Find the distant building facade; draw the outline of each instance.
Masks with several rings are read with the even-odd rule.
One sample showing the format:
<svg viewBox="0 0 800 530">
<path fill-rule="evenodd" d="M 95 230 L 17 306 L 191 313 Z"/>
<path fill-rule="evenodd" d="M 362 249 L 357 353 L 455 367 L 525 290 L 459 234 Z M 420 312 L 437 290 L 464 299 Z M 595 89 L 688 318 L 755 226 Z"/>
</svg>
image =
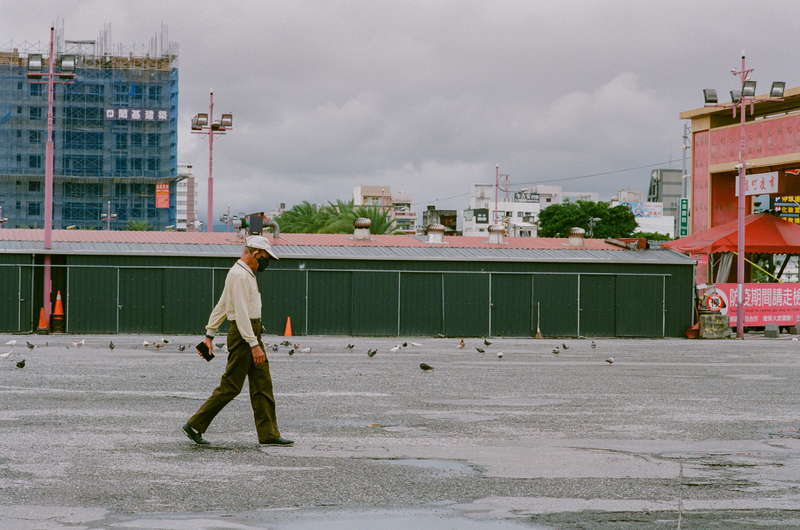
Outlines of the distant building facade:
<svg viewBox="0 0 800 530">
<path fill-rule="evenodd" d="M 373 186 L 359 185 L 354 188 L 353 199 L 355 206 L 371 206 L 380 208 L 386 212 L 387 219 L 395 221 L 396 230 L 406 234 L 411 234 L 415 233 L 417 221 L 417 214 L 413 209 L 413 196 L 402 191 L 393 195 L 390 186 Z"/>
<path fill-rule="evenodd" d="M 424 228 L 432 224 L 442 224 L 445 228 L 445 235 L 457 235 L 458 233 L 457 223 L 458 219 L 458 214 L 457 210 L 438 210 L 434 205 L 429 205 L 425 211 L 423 211 L 423 217 L 422 226 Z"/>
<path fill-rule="evenodd" d="M 652 171 L 650 181 L 647 202 L 663 202 L 663 215 L 675 219 L 679 219 L 679 211 L 680 201 L 683 191 L 683 171 L 676 169 L 657 169 Z M 677 228 L 673 227 L 672 234 L 677 233 Z"/>
<path fill-rule="evenodd" d="M 188 164 L 179 164 L 178 175 L 179 180 L 176 181 L 176 231 L 199 231 L 200 227 L 197 212 L 197 188 L 192 166 Z"/>
<path fill-rule="evenodd" d="M 53 110 L 54 171 L 53 208 L 53 229 L 68 227 L 104 229 L 107 221 L 100 218 L 110 208 L 116 218 L 110 229 L 122 229 L 128 220 L 145 221 L 159 229 L 176 223 L 178 88 L 177 45 L 164 38 L 153 41 L 148 49 L 140 48 L 124 49 L 111 43 L 107 35 L 96 41 L 72 41 L 64 39 L 62 28 L 57 28 L 55 41 L 54 71 L 59 72 L 62 58 L 74 55 L 76 64 L 74 82 L 55 84 Z M 0 52 L 0 204 L 9 220 L 5 227 L 43 227 L 44 219 L 46 149 L 48 114 L 48 92 L 46 83 L 28 82 L 28 57 L 41 55 L 44 69 L 49 69 L 49 43 L 11 45 Z"/>
</svg>

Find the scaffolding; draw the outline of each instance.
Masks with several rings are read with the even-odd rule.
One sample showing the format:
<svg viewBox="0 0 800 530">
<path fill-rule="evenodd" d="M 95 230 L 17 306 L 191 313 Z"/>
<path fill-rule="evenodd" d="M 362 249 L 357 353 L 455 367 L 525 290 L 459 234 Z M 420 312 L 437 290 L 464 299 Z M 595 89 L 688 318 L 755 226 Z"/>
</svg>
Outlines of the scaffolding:
<svg viewBox="0 0 800 530">
<path fill-rule="evenodd" d="M 178 178 L 177 159 L 178 80 L 177 44 L 170 42 L 166 25 L 147 45 L 126 47 L 112 43 L 110 25 L 106 25 L 97 40 L 68 40 L 64 38 L 63 20 L 56 24 L 54 47 L 54 68 L 59 71 L 61 56 L 74 55 L 76 59 L 75 82 L 55 86 L 53 113 L 54 171 L 54 227 L 106 228 L 101 216 L 110 209 L 117 217 L 111 228 L 122 228 L 128 220 L 146 221 L 159 229 L 175 223 L 175 182 Z M 0 45 L 0 205 L 9 221 L 6 227 L 41 227 L 43 223 L 44 186 L 48 96 L 46 84 L 28 82 L 27 59 L 30 54 L 43 54 L 44 68 L 49 68 L 49 43 L 12 42 Z M 169 183 L 169 208 L 156 199 L 156 186 L 160 183 Z"/>
</svg>

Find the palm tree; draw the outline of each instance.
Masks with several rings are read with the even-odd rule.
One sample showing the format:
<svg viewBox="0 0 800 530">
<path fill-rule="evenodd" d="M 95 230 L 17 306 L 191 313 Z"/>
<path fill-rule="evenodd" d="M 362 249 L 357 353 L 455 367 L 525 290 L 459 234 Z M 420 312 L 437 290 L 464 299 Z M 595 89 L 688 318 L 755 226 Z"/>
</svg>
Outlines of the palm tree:
<svg viewBox="0 0 800 530">
<path fill-rule="evenodd" d="M 149 224 L 149 222 L 145 220 L 128 220 L 123 230 L 130 231 L 152 231 L 156 229 L 153 226 Z"/>
<path fill-rule="evenodd" d="M 329 214 L 326 208 L 319 209 L 314 205 L 306 201 L 302 203 L 294 206 L 289 210 L 279 216 L 274 220 L 279 223 L 281 233 L 318 233 L 327 223 L 329 219 Z"/>
</svg>

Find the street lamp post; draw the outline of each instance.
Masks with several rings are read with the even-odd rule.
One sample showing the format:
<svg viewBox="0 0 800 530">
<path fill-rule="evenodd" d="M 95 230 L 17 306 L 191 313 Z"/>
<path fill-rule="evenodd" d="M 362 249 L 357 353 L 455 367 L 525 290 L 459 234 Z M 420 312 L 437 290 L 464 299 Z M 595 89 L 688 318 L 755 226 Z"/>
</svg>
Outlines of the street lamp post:
<svg viewBox="0 0 800 530">
<path fill-rule="evenodd" d="M 111 229 L 111 220 L 117 220 L 117 213 L 111 213 L 111 201 L 108 201 L 107 206 L 107 213 L 101 214 L 101 220 L 106 218 L 107 222 L 107 230 L 110 231 Z"/>
<path fill-rule="evenodd" d="M 749 102 L 752 116 L 754 112 L 754 103 L 762 101 L 782 101 L 785 82 L 773 82 L 770 93 L 768 98 L 756 98 L 756 82 L 749 78 L 754 69 L 747 69 L 745 65 L 745 55 L 743 50 L 741 70 L 732 69 L 732 74 L 741 80 L 741 89 L 731 91 L 731 105 L 718 105 L 716 91 L 712 89 L 704 89 L 705 106 L 719 106 L 732 108 L 734 119 L 739 106 L 740 118 L 740 139 L 738 163 L 735 167 L 738 171 L 738 210 L 737 267 L 737 338 L 744 339 L 744 321 L 745 315 L 744 301 L 745 235 L 746 197 L 746 162 L 745 158 L 746 138 L 745 134 L 746 108 Z"/>
<path fill-rule="evenodd" d="M 48 102 L 45 174 L 44 246 L 45 252 L 52 249 L 53 199 L 54 146 L 53 141 L 53 115 L 54 87 L 55 83 L 71 83 L 75 73 L 76 59 L 74 55 L 62 55 L 60 71 L 55 74 L 54 69 L 55 62 L 54 47 L 54 27 L 51 26 L 47 72 L 43 71 L 43 58 L 41 54 L 29 54 L 27 76 L 32 83 L 46 83 L 48 87 Z M 43 305 L 45 320 L 49 322 L 51 310 L 51 255 L 47 252 L 44 256 L 43 299 Z M 42 81 L 41 77 L 46 77 L 47 81 Z M 54 79 L 58 77 L 58 82 Z"/>
<path fill-rule="evenodd" d="M 213 141 L 215 134 L 224 135 L 228 129 L 232 129 L 232 112 L 228 113 L 222 113 L 219 121 L 214 121 L 213 116 L 213 109 L 214 105 L 212 88 L 210 92 L 210 102 L 209 113 L 199 113 L 192 119 L 191 128 L 193 134 L 207 134 L 209 138 L 209 166 L 208 189 L 208 223 L 207 232 L 213 232 Z"/>
</svg>

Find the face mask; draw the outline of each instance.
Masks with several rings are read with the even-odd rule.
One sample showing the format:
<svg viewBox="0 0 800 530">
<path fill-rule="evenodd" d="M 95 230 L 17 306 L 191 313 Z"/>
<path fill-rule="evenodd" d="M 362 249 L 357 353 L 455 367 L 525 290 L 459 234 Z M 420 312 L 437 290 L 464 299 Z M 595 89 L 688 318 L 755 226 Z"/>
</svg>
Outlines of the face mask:
<svg viewBox="0 0 800 530">
<path fill-rule="evenodd" d="M 260 272 L 265 271 L 268 265 L 269 259 L 270 258 L 264 257 L 259 257 L 258 259 L 257 257 L 258 266 L 257 271 Z"/>
</svg>

